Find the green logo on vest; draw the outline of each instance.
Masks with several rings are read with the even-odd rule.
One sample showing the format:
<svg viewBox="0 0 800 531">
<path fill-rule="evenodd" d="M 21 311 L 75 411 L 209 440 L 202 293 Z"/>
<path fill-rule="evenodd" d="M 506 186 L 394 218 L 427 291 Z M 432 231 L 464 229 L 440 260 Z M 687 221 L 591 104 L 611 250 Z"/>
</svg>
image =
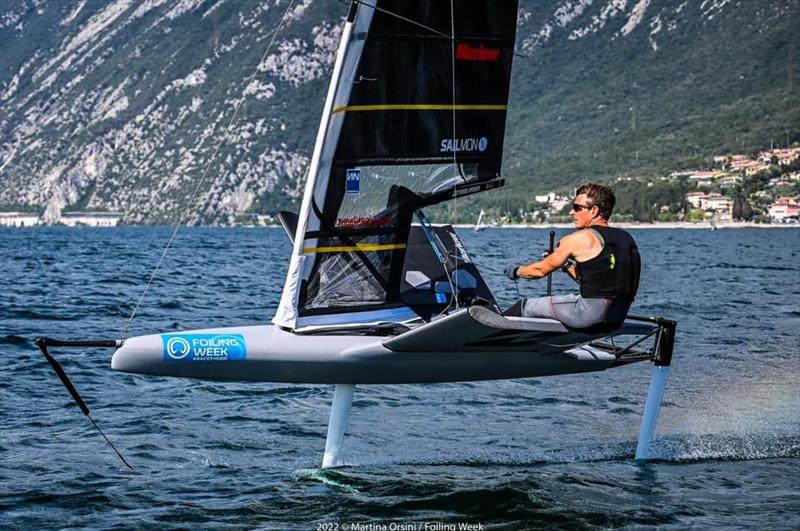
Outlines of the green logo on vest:
<svg viewBox="0 0 800 531">
<path fill-rule="evenodd" d="M 610 254 L 609 262 L 610 264 L 610 270 L 614 270 L 616 263 L 616 259 L 614 253 Z"/>
</svg>

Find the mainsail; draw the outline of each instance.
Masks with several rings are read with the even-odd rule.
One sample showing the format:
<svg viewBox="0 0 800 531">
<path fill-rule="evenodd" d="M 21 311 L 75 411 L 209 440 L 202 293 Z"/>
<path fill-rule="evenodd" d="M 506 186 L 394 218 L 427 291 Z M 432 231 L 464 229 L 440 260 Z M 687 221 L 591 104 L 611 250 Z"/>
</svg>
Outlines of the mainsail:
<svg viewBox="0 0 800 531">
<path fill-rule="evenodd" d="M 288 329 L 327 324 L 401 321 L 416 316 L 400 297 L 402 275 L 410 229 L 415 212 L 428 205 L 502 186 L 501 162 L 517 16 L 517 1 L 465 0 L 439 1 L 421 0 L 374 0 L 353 3 L 347 18 L 313 154 L 282 298 L 273 322 Z"/>
</svg>

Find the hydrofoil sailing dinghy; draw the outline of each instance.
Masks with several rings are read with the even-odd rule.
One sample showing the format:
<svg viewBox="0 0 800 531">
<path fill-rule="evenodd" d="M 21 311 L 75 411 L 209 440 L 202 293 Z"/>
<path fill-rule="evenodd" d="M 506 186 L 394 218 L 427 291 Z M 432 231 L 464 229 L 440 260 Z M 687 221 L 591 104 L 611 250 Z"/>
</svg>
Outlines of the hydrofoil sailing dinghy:
<svg viewBox="0 0 800 531">
<path fill-rule="evenodd" d="M 657 365 L 636 458 L 646 458 L 672 352 L 675 322 L 654 318 L 630 318 L 618 329 L 573 330 L 554 320 L 523 318 L 501 310 L 452 226 L 432 226 L 422 210 L 426 207 L 502 186 L 501 163 L 517 17 L 517 2 L 481 0 L 375 0 L 352 3 L 346 20 L 319 129 L 299 214 L 284 212 L 279 216 L 294 244 L 280 304 L 270 325 L 176 331 L 103 342 L 117 347 L 112 359 L 112 369 L 147 375 L 268 382 L 336 384 L 323 466 L 336 465 L 355 385 L 463 381 L 535 377 L 605 370 L 637 361 L 652 360 Z M 43 338 L 38 341 L 42 348 L 70 343 Z"/>
</svg>

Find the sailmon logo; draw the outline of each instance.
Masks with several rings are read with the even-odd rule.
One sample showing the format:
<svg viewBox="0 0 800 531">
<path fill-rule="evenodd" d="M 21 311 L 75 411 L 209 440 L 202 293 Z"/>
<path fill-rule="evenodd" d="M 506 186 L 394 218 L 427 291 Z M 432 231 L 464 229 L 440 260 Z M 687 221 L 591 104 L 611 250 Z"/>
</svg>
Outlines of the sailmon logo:
<svg viewBox="0 0 800 531">
<path fill-rule="evenodd" d="M 499 59 L 500 49 L 484 47 L 482 44 L 477 47 L 473 47 L 465 43 L 459 43 L 456 49 L 456 60 L 466 61 L 495 62 Z"/>
<path fill-rule="evenodd" d="M 488 141 L 486 137 L 479 138 L 467 138 L 445 139 L 441 140 L 441 145 L 440 152 L 444 153 L 463 152 L 476 152 L 474 151 L 484 152 L 488 146 Z"/>
</svg>

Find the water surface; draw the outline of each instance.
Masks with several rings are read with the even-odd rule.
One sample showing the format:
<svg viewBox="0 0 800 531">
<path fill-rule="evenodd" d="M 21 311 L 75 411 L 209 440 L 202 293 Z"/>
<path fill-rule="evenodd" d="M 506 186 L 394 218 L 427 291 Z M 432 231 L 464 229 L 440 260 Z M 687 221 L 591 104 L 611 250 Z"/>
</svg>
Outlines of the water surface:
<svg viewBox="0 0 800 531">
<path fill-rule="evenodd" d="M 497 382 L 358 387 L 343 454 L 347 466 L 320 472 L 332 386 L 209 382 L 119 374 L 109 369 L 110 352 L 102 349 L 54 350 L 91 408 L 94 417 L 137 469 L 127 471 L 79 412 L 32 342 L 37 335 L 71 338 L 119 338 L 170 234 L 170 228 L 54 229 L 26 230 L 0 229 L 0 371 L 0 526 L 7 528 L 210 528 L 317 529 L 320 524 L 416 524 L 427 522 L 472 522 L 498 529 L 613 527 L 758 527 L 790 530 L 800 527 L 800 283 L 800 229 L 635 230 L 645 265 L 635 313 L 671 317 L 679 322 L 675 357 L 653 449 L 657 461 L 643 466 L 632 462 L 650 370 L 644 363 L 600 373 Z M 130 335 L 209 327 L 260 324 L 269 320 L 280 296 L 290 246 L 282 229 L 186 229 L 181 231 L 130 326 Z M 504 307 L 517 298 L 516 288 L 500 274 L 508 258 L 536 257 L 547 242 L 547 229 L 490 229 L 478 233 L 461 229 L 462 238 Z M 543 295 L 545 283 L 520 282 L 522 295 Z M 557 292 L 572 288 L 560 273 L 553 285 Z"/>
</svg>

